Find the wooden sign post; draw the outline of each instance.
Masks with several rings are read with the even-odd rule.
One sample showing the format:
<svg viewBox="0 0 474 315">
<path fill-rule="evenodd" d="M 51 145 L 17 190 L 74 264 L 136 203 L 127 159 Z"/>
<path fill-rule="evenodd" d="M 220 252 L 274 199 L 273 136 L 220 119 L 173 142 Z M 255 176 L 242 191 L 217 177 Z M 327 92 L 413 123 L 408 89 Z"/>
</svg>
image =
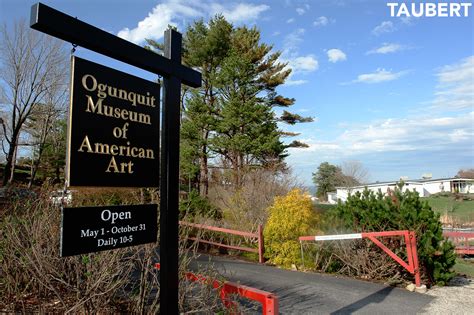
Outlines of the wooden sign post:
<svg viewBox="0 0 474 315">
<path fill-rule="evenodd" d="M 94 51 L 162 76 L 164 80 L 162 111 L 161 158 L 160 199 L 160 257 L 161 261 L 160 282 L 160 313 L 165 314 L 178 314 L 178 217 L 179 195 L 179 159 L 180 105 L 181 83 L 194 87 L 201 87 L 201 74 L 194 70 L 181 64 L 181 55 L 182 35 L 176 31 L 171 29 L 166 30 L 164 38 L 165 54 L 161 56 L 151 51 L 120 38 L 38 2 L 32 6 L 30 24 L 31 28 Z"/>
</svg>

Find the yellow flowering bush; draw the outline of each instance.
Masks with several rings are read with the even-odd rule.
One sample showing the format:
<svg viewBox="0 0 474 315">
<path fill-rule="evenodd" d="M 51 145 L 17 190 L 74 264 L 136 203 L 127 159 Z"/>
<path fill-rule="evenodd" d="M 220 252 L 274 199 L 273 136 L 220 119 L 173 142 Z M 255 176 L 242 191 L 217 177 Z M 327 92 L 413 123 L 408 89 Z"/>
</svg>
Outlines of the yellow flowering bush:
<svg viewBox="0 0 474 315">
<path fill-rule="evenodd" d="M 299 236 L 312 235 L 316 232 L 316 225 L 319 221 L 319 217 L 313 210 L 310 198 L 298 189 L 294 189 L 285 196 L 276 197 L 272 206 L 268 209 L 269 213 L 269 217 L 264 229 L 265 251 L 265 255 L 272 263 L 286 267 L 292 266 L 290 264 L 301 264 Z"/>
</svg>

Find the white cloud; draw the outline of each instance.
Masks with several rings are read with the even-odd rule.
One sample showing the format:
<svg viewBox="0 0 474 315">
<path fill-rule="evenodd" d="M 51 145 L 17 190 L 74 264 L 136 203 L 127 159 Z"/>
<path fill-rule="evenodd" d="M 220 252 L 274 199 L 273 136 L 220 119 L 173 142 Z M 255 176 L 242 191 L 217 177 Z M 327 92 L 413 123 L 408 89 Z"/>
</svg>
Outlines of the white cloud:
<svg viewBox="0 0 474 315">
<path fill-rule="evenodd" d="M 472 122 L 474 118 L 474 111 L 466 115 L 460 115 L 452 117 L 442 117 L 434 118 L 430 117 L 422 118 L 417 117 L 413 118 L 393 119 L 388 119 L 350 130 L 345 131 L 338 139 L 347 145 L 346 149 L 360 152 L 399 151 L 411 151 L 442 150 L 448 148 L 450 145 L 471 139 L 474 135 L 474 126 Z"/>
<path fill-rule="evenodd" d="M 438 82 L 433 103 L 433 107 L 453 110 L 474 109 L 474 56 L 470 56 L 453 65 L 448 65 L 443 67 L 437 72 Z"/>
<path fill-rule="evenodd" d="M 303 41 L 303 36 L 305 33 L 305 29 L 303 28 L 299 28 L 285 36 L 285 37 L 283 41 L 283 44 L 284 42 L 282 55 L 286 57 L 285 59 L 288 59 L 292 57 L 295 57 L 299 54 L 297 53 L 299 44 Z"/>
<path fill-rule="evenodd" d="M 294 75 L 309 73 L 315 71 L 319 68 L 319 63 L 315 56 L 310 54 L 310 55 L 294 57 L 288 60 L 280 58 L 280 62 L 288 62 L 287 68 L 291 69 L 292 71 L 289 76 L 285 83 L 285 85 L 289 86 L 293 86 L 300 85 L 307 83 L 309 81 L 302 79 L 294 79 Z"/>
<path fill-rule="evenodd" d="M 153 8 L 152 12 L 149 13 L 148 16 L 138 23 L 137 27 L 131 29 L 125 28 L 118 32 L 118 36 L 134 43 L 141 43 L 147 38 L 157 39 L 163 37 L 163 32 L 167 29 L 169 25 L 178 26 L 173 20 L 173 16 L 188 17 L 196 17 L 200 15 L 198 11 L 189 7 L 181 5 L 180 3 L 170 3 L 159 4 Z"/>
<path fill-rule="evenodd" d="M 394 73 L 393 73 L 382 68 L 378 68 L 375 72 L 371 73 L 363 74 L 358 75 L 357 79 L 352 82 L 355 83 L 367 83 L 371 84 L 374 83 L 378 83 L 395 80 L 409 72 L 407 71 L 402 71 Z"/>
<path fill-rule="evenodd" d="M 461 142 L 471 140 L 473 135 L 472 132 L 470 134 L 467 130 L 461 129 L 456 129 L 449 133 L 449 137 L 452 142 Z"/>
<path fill-rule="evenodd" d="M 466 80 L 473 80 L 474 76 L 474 56 L 471 56 L 464 59 L 459 63 L 452 65 L 448 65 L 441 68 L 437 75 L 439 79 L 440 83 L 452 83 L 463 82 Z"/>
<path fill-rule="evenodd" d="M 297 111 L 301 113 L 306 113 L 312 111 L 311 109 L 307 108 L 301 108 Z M 314 119 L 313 117 L 313 122 L 315 122 L 319 121 L 319 118 L 315 117 Z"/>
<path fill-rule="evenodd" d="M 300 72 L 309 72 L 317 70 L 319 68 L 319 64 L 317 59 L 316 59 L 314 55 L 309 55 L 305 56 L 301 56 L 294 58 L 289 61 L 289 66 L 295 73 Z"/>
<path fill-rule="evenodd" d="M 224 5 L 207 0 L 199 1 L 171 0 L 166 0 L 155 6 L 149 14 L 143 20 L 139 21 L 136 27 L 131 29 L 125 28 L 118 32 L 118 36 L 127 40 L 138 44 L 143 43 L 145 39 L 160 39 L 169 25 L 178 26 L 183 26 L 188 19 L 195 19 L 199 17 L 211 17 L 218 13 L 222 14 L 231 22 L 237 23 L 255 20 L 265 11 L 269 9 L 269 5 L 258 5 L 247 3 L 240 3 L 236 4 L 228 3 Z"/>
<path fill-rule="evenodd" d="M 314 55 L 310 54 L 302 56 L 299 53 L 299 45 L 302 41 L 305 33 L 305 29 L 299 28 L 285 36 L 284 41 L 284 46 L 281 57 L 279 58 L 279 62 L 288 63 L 287 68 L 293 69 L 289 77 L 285 83 L 287 85 L 299 85 L 307 83 L 307 80 L 301 79 L 295 79 L 294 76 L 300 74 L 306 74 L 310 72 L 316 71 L 319 67 L 319 63 L 317 59 Z"/>
<path fill-rule="evenodd" d="M 306 84 L 309 81 L 305 80 L 293 80 L 290 78 L 285 81 L 285 85 L 290 86 L 294 86 Z"/>
<path fill-rule="evenodd" d="M 303 150 L 309 152 L 333 151 L 339 151 L 342 149 L 340 144 L 328 142 L 313 140 L 315 139 L 303 139 L 299 141 L 306 143 L 310 146 L 308 148 L 304 148 Z"/>
<path fill-rule="evenodd" d="M 414 24 L 414 19 L 418 19 L 416 18 L 415 18 L 411 16 L 409 17 L 401 17 L 400 19 L 402 23 L 402 24 L 410 26 Z"/>
<path fill-rule="evenodd" d="M 380 25 L 376 26 L 372 31 L 372 34 L 378 36 L 384 33 L 388 33 L 393 32 L 397 29 L 391 21 L 383 21 Z"/>
<path fill-rule="evenodd" d="M 418 152 L 418 153 L 438 151 L 458 151 L 453 148 L 462 148 L 471 143 L 474 136 L 474 111 L 470 113 L 456 116 L 436 117 L 391 118 L 374 121 L 359 125 L 347 125 L 345 130 L 332 141 L 325 141 L 312 138 L 299 140 L 310 145 L 305 149 L 293 149 L 289 150 L 292 159 L 313 160 L 309 158 L 316 152 L 327 157 L 347 158 L 354 155 L 371 154 L 384 154 L 392 152 Z"/>
<path fill-rule="evenodd" d="M 327 55 L 328 57 L 330 62 L 335 63 L 339 61 L 344 61 L 347 59 L 346 55 L 342 50 L 336 49 L 331 49 L 327 51 Z"/>
<path fill-rule="evenodd" d="M 296 7 L 296 11 L 298 15 L 302 15 L 307 12 L 310 8 L 310 5 L 308 4 L 304 4 L 304 5 L 297 8 Z"/>
<path fill-rule="evenodd" d="M 223 14 L 225 18 L 232 22 L 238 23 L 239 22 L 250 21 L 255 20 L 259 17 L 262 12 L 267 11 L 270 7 L 264 4 L 258 5 L 244 3 L 240 3 L 236 5 L 223 5 L 215 3 L 211 3 L 212 12 L 211 16 L 219 13 Z"/>
<path fill-rule="evenodd" d="M 383 43 L 382 46 L 371 50 L 366 53 L 367 55 L 372 54 L 384 54 L 393 53 L 407 49 L 407 47 L 399 44 L 393 43 Z"/>
<path fill-rule="evenodd" d="M 317 18 L 313 23 L 313 25 L 317 27 L 320 26 L 325 26 L 329 24 L 329 20 L 328 18 L 324 16 L 321 16 Z"/>
<path fill-rule="evenodd" d="M 285 22 L 289 24 L 294 22 L 295 21 L 294 18 L 291 18 L 287 20 L 287 21 Z"/>
</svg>

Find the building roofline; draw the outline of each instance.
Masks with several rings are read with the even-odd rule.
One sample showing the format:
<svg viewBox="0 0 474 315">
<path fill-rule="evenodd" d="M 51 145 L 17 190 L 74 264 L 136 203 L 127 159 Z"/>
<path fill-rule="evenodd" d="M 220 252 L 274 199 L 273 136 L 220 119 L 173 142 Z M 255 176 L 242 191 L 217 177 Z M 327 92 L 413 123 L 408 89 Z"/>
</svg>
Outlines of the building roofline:
<svg viewBox="0 0 474 315">
<path fill-rule="evenodd" d="M 474 183 L 474 179 L 462 178 L 440 178 L 438 179 L 428 179 L 410 180 L 402 181 L 406 184 L 420 184 L 432 182 L 445 181 L 454 181 L 458 180 L 463 181 L 473 181 Z M 396 185 L 402 180 L 400 180 L 396 181 L 378 182 L 354 186 L 340 186 L 334 187 L 337 189 L 354 189 L 368 187 L 391 185 Z"/>
</svg>

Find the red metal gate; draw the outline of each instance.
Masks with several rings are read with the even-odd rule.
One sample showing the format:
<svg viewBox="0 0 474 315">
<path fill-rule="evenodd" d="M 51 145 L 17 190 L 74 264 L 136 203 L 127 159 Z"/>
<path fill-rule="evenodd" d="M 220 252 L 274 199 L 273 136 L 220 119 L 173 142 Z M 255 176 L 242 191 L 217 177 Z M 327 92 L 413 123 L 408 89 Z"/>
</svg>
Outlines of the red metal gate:
<svg viewBox="0 0 474 315">
<path fill-rule="evenodd" d="M 187 237 L 187 239 L 220 247 L 243 251 L 250 252 L 258 253 L 259 257 L 259 263 L 264 263 L 264 248 L 263 229 L 262 225 L 258 225 L 258 233 L 253 233 L 212 226 L 201 224 L 191 223 L 183 221 L 179 221 L 180 226 L 185 226 L 212 231 L 225 233 L 227 234 L 236 235 L 249 238 L 253 238 L 258 240 L 258 249 L 254 248 L 238 246 L 229 245 L 225 244 L 202 239 L 194 237 Z"/>
<path fill-rule="evenodd" d="M 474 240 L 474 232 L 451 231 L 450 232 L 446 231 L 447 232 L 443 232 L 443 235 L 452 241 L 455 245 L 455 250 L 457 254 L 466 255 L 474 255 L 474 245 L 471 245 L 469 241 Z"/>
<path fill-rule="evenodd" d="M 357 239 L 368 238 L 385 252 L 409 272 L 414 275 L 416 287 L 420 287 L 421 283 L 418 258 L 416 246 L 416 237 L 414 231 L 403 230 L 401 231 L 369 232 L 365 233 L 343 234 L 337 235 L 303 236 L 299 237 L 300 243 L 303 241 L 319 241 L 336 240 Z M 399 257 L 379 240 L 377 237 L 392 237 L 395 236 L 402 236 L 405 240 L 408 262 L 408 263 Z"/>
</svg>

